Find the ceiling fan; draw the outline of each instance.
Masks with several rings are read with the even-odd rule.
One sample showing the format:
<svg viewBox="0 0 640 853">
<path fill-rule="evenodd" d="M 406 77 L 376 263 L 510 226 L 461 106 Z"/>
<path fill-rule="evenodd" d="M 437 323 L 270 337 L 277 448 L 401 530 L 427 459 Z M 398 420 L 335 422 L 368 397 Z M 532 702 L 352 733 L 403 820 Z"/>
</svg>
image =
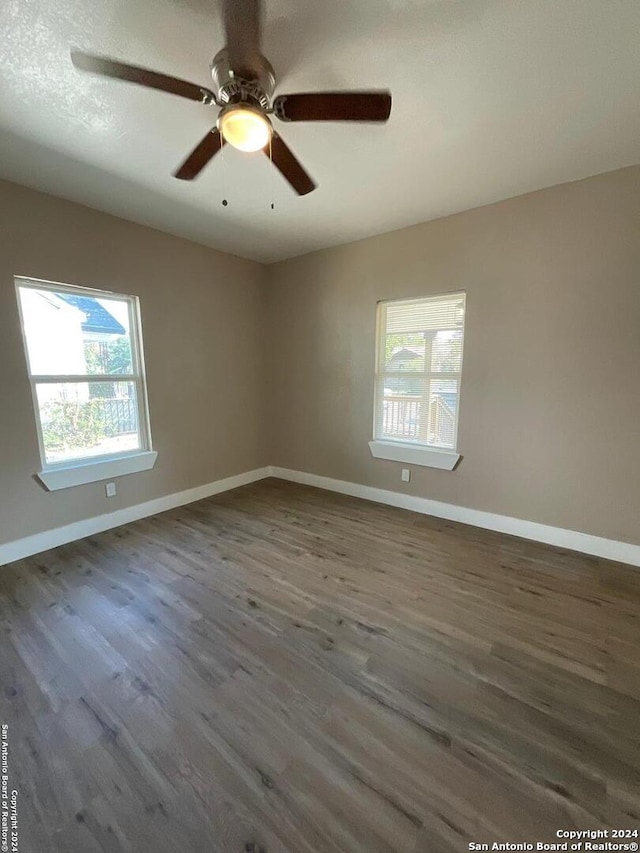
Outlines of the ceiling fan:
<svg viewBox="0 0 640 853">
<path fill-rule="evenodd" d="M 225 142 L 242 151 L 250 152 L 262 149 L 297 193 L 302 196 L 316 189 L 315 183 L 273 127 L 270 115 L 284 122 L 315 121 L 366 122 L 383 123 L 390 117 L 392 95 L 387 91 L 357 91 L 298 93 L 274 96 L 276 77 L 271 65 L 261 52 L 261 0 L 223 0 L 223 21 L 227 45 L 215 55 L 211 64 L 213 89 L 144 68 L 74 50 L 70 54 L 75 67 L 83 71 L 130 82 L 176 95 L 210 106 L 221 108 L 215 125 L 198 144 L 174 174 L 177 179 L 193 180 L 220 150 Z"/>
</svg>

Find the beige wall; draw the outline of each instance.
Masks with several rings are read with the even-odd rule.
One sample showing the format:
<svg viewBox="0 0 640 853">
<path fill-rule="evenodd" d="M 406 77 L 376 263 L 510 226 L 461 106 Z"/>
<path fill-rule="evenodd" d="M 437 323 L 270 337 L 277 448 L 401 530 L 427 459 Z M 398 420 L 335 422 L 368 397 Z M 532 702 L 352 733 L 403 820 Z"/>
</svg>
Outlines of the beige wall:
<svg viewBox="0 0 640 853">
<path fill-rule="evenodd" d="M 531 194 L 484 208 L 274 265 L 268 269 L 271 342 L 270 404 L 272 464 L 636 543 L 640 542 L 640 166 Z M 414 466 L 411 484 L 400 482 L 401 464 L 372 459 L 367 445 L 372 429 L 375 313 L 377 300 L 435 294 L 453 290 L 467 291 L 466 334 L 458 445 L 464 458 L 454 473 Z"/>
<path fill-rule="evenodd" d="M 264 267 L 8 183 L 0 183 L 0 543 L 267 465 L 272 464 L 637 543 L 640 538 L 640 167 L 634 167 L 268 267 Z M 14 273 L 140 295 L 153 437 L 160 458 L 152 471 L 119 478 L 117 498 L 106 500 L 102 482 L 48 494 L 33 477 L 40 465 L 34 419 L 16 307 Z M 410 485 L 400 482 L 400 464 L 372 459 L 367 445 L 372 427 L 375 309 L 377 300 L 461 290 L 467 291 L 467 321 L 459 435 L 463 460 L 454 473 L 415 467 Z"/>
<path fill-rule="evenodd" d="M 138 503 L 268 464 L 262 421 L 264 384 L 263 366 L 264 267 L 43 194 L 0 181 L 0 543 Z M 36 430 L 17 311 L 13 277 L 17 274 L 134 294 L 140 296 L 154 448 L 160 453 L 152 471 L 119 478 L 117 498 L 105 499 L 103 482 L 47 493 L 32 476 L 40 469 Z"/>
</svg>

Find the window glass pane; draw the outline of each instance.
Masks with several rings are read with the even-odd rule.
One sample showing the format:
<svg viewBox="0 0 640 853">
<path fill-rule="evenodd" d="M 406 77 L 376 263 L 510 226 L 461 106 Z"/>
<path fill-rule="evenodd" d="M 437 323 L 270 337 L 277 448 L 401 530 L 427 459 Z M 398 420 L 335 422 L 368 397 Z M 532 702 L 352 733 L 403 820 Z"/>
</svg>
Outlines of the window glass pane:
<svg viewBox="0 0 640 853">
<path fill-rule="evenodd" d="M 384 362 L 386 371 L 416 371 L 423 372 L 429 370 L 429 365 L 425 363 L 426 342 L 425 337 L 422 333 L 408 333 L 404 334 L 387 334 L 385 338 L 385 345 Z"/>
<path fill-rule="evenodd" d="M 432 380 L 430 384 L 430 412 L 429 429 L 430 443 L 446 448 L 455 448 L 456 426 L 458 415 L 458 402 L 459 398 L 457 381 Z"/>
<path fill-rule="evenodd" d="M 460 373 L 462 366 L 462 352 L 463 334 L 461 329 L 454 331 L 441 331 L 437 332 L 432 341 L 431 357 L 431 372 L 439 372 Z"/>
<path fill-rule="evenodd" d="M 53 464 L 69 460 L 109 455 L 141 449 L 138 431 L 137 405 L 135 384 L 131 382 L 101 382 L 81 383 L 41 383 L 36 386 L 46 463 Z"/>
<path fill-rule="evenodd" d="M 452 330 L 436 331 L 432 330 L 418 333 L 386 334 L 385 339 L 384 368 L 387 372 L 401 371 L 406 372 L 446 372 L 459 373 L 462 365 L 462 345 L 463 337 L 462 330 Z"/>
<path fill-rule="evenodd" d="M 408 376 L 407 379 L 385 377 L 383 391 L 382 433 L 380 437 L 395 440 L 414 441 L 445 448 L 455 448 L 456 424 L 458 408 L 458 380 L 425 380 Z"/>
<path fill-rule="evenodd" d="M 89 296 L 50 289 L 20 288 L 20 295 L 28 355 L 32 375 L 131 374 L 133 370 L 128 302 L 123 299 Z"/>
<path fill-rule="evenodd" d="M 421 425 L 423 417 L 421 392 L 424 384 L 423 380 L 416 379 L 412 381 L 386 377 L 384 383 L 382 429 L 383 437 L 395 439 L 414 440 L 421 440 Z"/>
</svg>

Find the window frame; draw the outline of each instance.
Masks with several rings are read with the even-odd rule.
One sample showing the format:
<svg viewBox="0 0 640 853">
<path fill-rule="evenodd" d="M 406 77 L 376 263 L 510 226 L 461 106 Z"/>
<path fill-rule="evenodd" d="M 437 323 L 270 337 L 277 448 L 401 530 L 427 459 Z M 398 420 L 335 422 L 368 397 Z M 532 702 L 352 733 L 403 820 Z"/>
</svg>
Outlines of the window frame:
<svg viewBox="0 0 640 853">
<path fill-rule="evenodd" d="M 27 373 L 30 385 L 42 469 L 37 476 L 51 490 L 149 469 L 155 464 L 157 453 L 153 451 L 143 345 L 142 327 L 139 296 L 17 275 L 14 280 Z M 133 372 L 129 374 L 32 374 L 20 289 L 27 289 L 57 293 L 68 293 L 79 296 L 116 300 L 127 303 L 129 323 L 129 335 Z M 139 447 L 131 450 L 85 457 L 70 458 L 56 462 L 47 462 L 37 389 L 41 384 L 78 383 L 126 382 L 133 383 L 136 391 L 136 406 Z"/>
<path fill-rule="evenodd" d="M 373 422 L 373 439 L 369 444 L 372 455 L 376 458 L 449 470 L 453 470 L 460 458 L 458 451 L 458 439 L 466 325 L 466 303 L 467 295 L 465 291 L 453 291 L 445 293 L 433 294 L 426 296 L 379 300 L 376 307 L 376 323 Z M 453 298 L 461 298 L 465 309 L 465 315 L 462 327 L 462 347 L 459 371 L 419 371 L 385 370 L 384 357 L 385 359 L 387 327 L 385 310 L 390 305 L 444 301 Z M 384 414 L 384 382 L 387 377 L 406 379 L 409 375 L 415 379 L 429 380 L 436 379 L 457 381 L 458 404 L 455 419 L 453 448 L 427 442 L 419 438 L 402 437 L 396 438 L 385 436 L 382 429 Z"/>
</svg>

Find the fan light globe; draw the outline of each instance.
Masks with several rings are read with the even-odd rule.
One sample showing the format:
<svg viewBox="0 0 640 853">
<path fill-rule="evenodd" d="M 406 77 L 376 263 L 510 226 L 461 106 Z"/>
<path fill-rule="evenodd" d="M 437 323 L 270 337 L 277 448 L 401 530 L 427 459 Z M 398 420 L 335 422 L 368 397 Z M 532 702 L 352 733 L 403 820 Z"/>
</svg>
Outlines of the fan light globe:
<svg viewBox="0 0 640 853">
<path fill-rule="evenodd" d="M 219 129 L 226 142 L 244 152 L 254 152 L 264 148 L 269 141 L 271 134 L 271 126 L 269 120 L 257 109 L 245 105 L 228 108 L 219 116 Z"/>
</svg>

